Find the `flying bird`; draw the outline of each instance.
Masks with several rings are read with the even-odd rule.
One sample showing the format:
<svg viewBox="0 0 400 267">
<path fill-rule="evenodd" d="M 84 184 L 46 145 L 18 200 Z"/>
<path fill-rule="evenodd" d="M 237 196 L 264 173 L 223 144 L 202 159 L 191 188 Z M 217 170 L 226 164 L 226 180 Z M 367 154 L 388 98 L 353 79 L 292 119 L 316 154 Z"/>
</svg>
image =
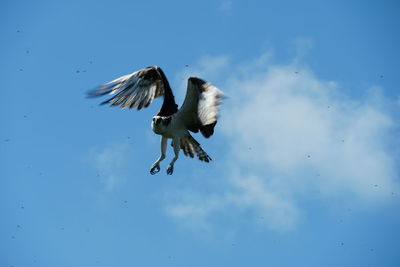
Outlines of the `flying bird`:
<svg viewBox="0 0 400 267">
<path fill-rule="evenodd" d="M 112 106 L 128 107 L 132 109 L 136 108 L 140 110 L 149 106 L 155 98 L 163 96 L 163 102 L 160 110 L 152 119 L 151 125 L 153 132 L 161 136 L 161 153 L 157 160 L 153 163 L 150 169 L 150 173 L 154 175 L 160 171 L 160 162 L 165 159 L 168 139 L 172 139 L 171 145 L 174 151 L 174 156 L 167 168 L 167 174 L 172 175 L 174 168 L 174 164 L 178 158 L 180 150 L 183 150 L 183 154 L 192 158 L 196 155 L 200 161 L 208 162 L 212 159 L 202 148 L 200 144 L 191 136 L 190 132 L 196 133 L 200 131 L 205 138 L 212 136 L 217 122 L 219 110 L 219 106 L 223 97 L 223 93 L 218 88 L 202 79 L 195 77 L 189 77 L 188 80 L 186 96 L 182 106 L 178 109 L 172 90 L 164 73 L 160 67 L 156 66 L 151 66 L 118 78 L 102 85 L 88 92 L 88 97 L 97 97 L 107 95 L 114 95 L 100 104 L 109 104 Z"/>
</svg>

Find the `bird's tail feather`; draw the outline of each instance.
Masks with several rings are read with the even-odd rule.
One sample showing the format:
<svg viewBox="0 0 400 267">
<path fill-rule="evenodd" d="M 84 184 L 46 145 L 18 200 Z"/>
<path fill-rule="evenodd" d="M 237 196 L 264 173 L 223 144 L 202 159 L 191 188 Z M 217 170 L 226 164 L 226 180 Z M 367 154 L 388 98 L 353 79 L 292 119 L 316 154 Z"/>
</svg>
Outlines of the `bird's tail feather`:
<svg viewBox="0 0 400 267">
<path fill-rule="evenodd" d="M 189 134 L 188 135 L 182 138 L 181 137 L 180 146 L 186 156 L 191 156 L 189 157 L 193 158 L 195 154 L 201 162 L 202 161 L 208 162 L 212 161 L 211 157 L 202 149 L 200 144 Z"/>
</svg>

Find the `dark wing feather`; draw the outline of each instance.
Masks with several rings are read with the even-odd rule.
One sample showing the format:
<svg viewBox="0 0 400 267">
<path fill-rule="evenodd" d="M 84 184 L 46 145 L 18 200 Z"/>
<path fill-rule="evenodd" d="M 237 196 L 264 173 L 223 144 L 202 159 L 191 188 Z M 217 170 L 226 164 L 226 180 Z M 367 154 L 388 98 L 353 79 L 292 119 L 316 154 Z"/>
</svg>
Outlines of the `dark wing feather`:
<svg viewBox="0 0 400 267">
<path fill-rule="evenodd" d="M 150 105 L 154 99 L 164 95 L 167 81 L 165 81 L 165 76 L 161 74 L 162 70 L 156 66 L 153 66 L 146 68 L 121 77 L 100 86 L 88 92 L 88 97 L 97 97 L 109 94 L 116 94 L 100 104 L 111 104 L 111 106 L 115 106 L 120 105 L 121 108 L 129 107 L 130 109 L 137 107 L 139 110 Z"/>
<path fill-rule="evenodd" d="M 223 97 L 223 93 L 217 88 L 211 84 L 201 79 L 194 77 L 190 77 L 188 80 L 188 84 L 186 96 L 182 107 L 179 109 L 178 114 L 189 130 L 193 132 L 197 132 L 199 131 L 207 138 L 211 136 L 214 132 L 214 128 L 217 122 L 220 102 Z"/>
</svg>

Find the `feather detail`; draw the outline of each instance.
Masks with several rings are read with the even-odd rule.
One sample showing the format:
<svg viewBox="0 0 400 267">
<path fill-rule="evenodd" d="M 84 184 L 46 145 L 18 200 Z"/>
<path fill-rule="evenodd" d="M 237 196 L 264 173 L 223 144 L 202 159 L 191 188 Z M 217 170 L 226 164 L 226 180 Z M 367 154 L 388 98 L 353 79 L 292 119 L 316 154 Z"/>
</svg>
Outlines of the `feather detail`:
<svg viewBox="0 0 400 267">
<path fill-rule="evenodd" d="M 215 125 L 216 125 L 219 113 L 219 106 L 224 96 L 220 90 L 211 84 L 199 78 L 193 77 L 188 78 L 188 84 L 186 96 L 183 105 L 177 113 L 184 122 L 186 126 L 190 131 L 195 132 L 199 131 L 207 138 L 213 135 Z"/>
<path fill-rule="evenodd" d="M 87 97 L 97 97 L 116 94 L 100 104 L 109 104 L 112 106 L 119 106 L 123 108 L 129 107 L 131 109 L 136 108 L 139 110 L 149 106 L 156 97 L 164 96 L 164 101 L 163 106 L 160 112 L 167 109 L 169 113 L 173 112 L 170 116 L 178 110 L 174 100 L 173 94 L 166 77 L 161 68 L 157 66 L 152 66 L 147 68 L 146 68 L 118 78 L 97 87 L 87 93 Z"/>
</svg>

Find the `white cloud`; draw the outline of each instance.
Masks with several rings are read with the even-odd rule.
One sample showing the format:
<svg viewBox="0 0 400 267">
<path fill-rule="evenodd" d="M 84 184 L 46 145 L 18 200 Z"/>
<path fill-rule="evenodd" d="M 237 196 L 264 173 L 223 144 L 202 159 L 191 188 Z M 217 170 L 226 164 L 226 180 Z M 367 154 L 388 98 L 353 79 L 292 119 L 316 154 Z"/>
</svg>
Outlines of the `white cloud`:
<svg viewBox="0 0 400 267">
<path fill-rule="evenodd" d="M 124 177 L 122 173 L 122 170 L 126 162 L 126 158 L 132 158 L 132 154 L 128 150 L 128 146 L 125 144 L 118 143 L 120 144 L 112 144 L 100 149 L 93 149 L 90 153 L 88 159 L 90 163 L 95 169 L 100 182 L 104 185 L 106 190 L 112 190 L 116 188 L 122 184 L 124 180 Z M 129 152 L 129 156 L 127 155 Z"/>
<path fill-rule="evenodd" d="M 254 168 L 263 166 L 277 175 L 279 180 L 287 180 L 292 184 L 296 181 L 304 182 L 304 176 L 313 176 L 311 186 L 316 186 L 327 193 L 340 189 L 356 194 L 361 198 L 374 201 L 383 199 L 393 187 L 397 186 L 394 161 L 386 149 L 384 137 L 388 135 L 395 123 L 389 115 L 373 105 L 335 96 L 337 89 L 336 83 L 319 81 L 309 70 L 303 68 L 296 73 L 299 67 L 287 66 L 269 66 L 263 75 L 245 81 L 237 80 L 230 83 L 232 90 L 245 92 L 242 96 L 246 101 L 234 98 L 227 113 L 236 115 L 225 118 L 224 128 L 234 144 L 233 149 L 238 161 Z M 375 184 L 383 187 L 376 191 Z"/>
<path fill-rule="evenodd" d="M 300 205 L 301 200 L 309 195 L 322 201 L 338 202 L 345 201 L 368 206 L 379 205 L 388 200 L 392 192 L 399 189 L 399 177 L 394 156 L 395 152 L 389 147 L 393 129 L 398 126 L 398 121 L 394 120 L 384 106 L 393 105 L 372 85 L 363 99 L 353 99 L 345 95 L 337 82 L 319 80 L 308 67 L 301 64 L 302 56 L 296 56 L 292 63 L 284 65 L 275 65 L 270 63 L 271 53 L 266 53 L 248 64 L 232 65 L 228 57 L 210 57 L 200 60 L 194 74 L 200 74 L 207 80 L 222 84 L 222 88 L 229 97 L 223 105 L 223 115 L 217 131 L 224 131 L 227 141 L 226 163 L 220 163 L 222 168 L 229 169 L 218 188 L 211 188 L 211 193 L 200 192 L 193 187 L 174 196 L 176 200 L 168 205 L 167 213 L 180 220 L 190 218 L 203 227 L 212 224 L 212 218 L 222 213 L 251 213 L 250 220 L 260 225 L 259 217 L 265 218 L 262 224 L 273 230 L 284 231 L 296 228 L 306 208 Z M 220 77 L 227 77 L 223 81 Z"/>
<path fill-rule="evenodd" d="M 213 222 L 218 221 L 221 214 L 225 217 L 225 220 L 238 222 L 238 218 L 241 218 L 244 213 L 248 215 L 241 220 L 243 224 L 254 223 L 280 232 L 290 230 L 302 216 L 289 195 L 275 187 L 268 180 L 256 175 L 250 174 L 241 175 L 238 173 L 225 178 L 218 188 L 218 192 L 210 193 L 201 193 L 201 191 L 195 191 L 193 187 L 186 190 L 176 190 L 170 191 L 168 197 L 169 203 L 166 208 L 167 213 L 173 216 L 179 223 L 185 227 L 196 230 L 201 229 L 203 233 L 213 233 L 215 236 L 215 228 L 221 228 L 221 226 L 213 225 Z M 221 225 L 226 229 L 230 227 L 236 228 L 234 224 Z"/>
<path fill-rule="evenodd" d="M 231 0 L 221 0 L 219 3 L 219 8 L 218 6 L 219 11 L 220 11 L 226 14 L 231 14 L 231 13 L 233 9 L 233 1 Z"/>
<path fill-rule="evenodd" d="M 259 217 L 259 223 L 268 227 L 273 230 L 284 231 L 292 229 L 295 221 L 299 220 L 299 211 L 294 205 L 289 196 L 284 194 L 278 190 L 274 189 L 273 185 L 268 183 L 269 180 L 256 175 L 238 175 L 230 181 L 234 187 L 236 187 L 235 193 L 231 197 L 234 204 L 243 209 L 250 209 L 253 213 L 252 219 Z"/>
</svg>

